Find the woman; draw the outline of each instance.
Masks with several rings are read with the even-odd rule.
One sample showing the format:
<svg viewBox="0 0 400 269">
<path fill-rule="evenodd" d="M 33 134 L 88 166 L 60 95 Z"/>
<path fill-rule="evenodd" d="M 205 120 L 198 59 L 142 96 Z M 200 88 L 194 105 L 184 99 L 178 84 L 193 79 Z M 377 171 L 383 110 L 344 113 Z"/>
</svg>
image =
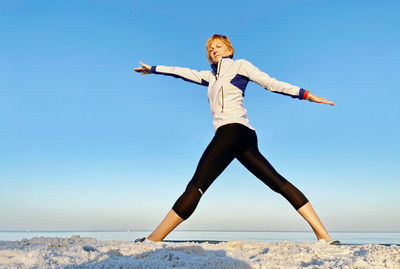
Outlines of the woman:
<svg viewBox="0 0 400 269">
<path fill-rule="evenodd" d="M 213 182 L 229 164 L 235 158 L 257 177 L 272 189 L 285 197 L 305 220 L 309 223 L 320 242 L 331 244 L 340 244 L 340 242 L 332 240 L 307 199 L 300 191 L 276 171 L 258 150 L 257 137 L 254 129 L 249 123 L 246 109 L 243 108 L 243 100 L 247 83 L 251 80 L 270 91 L 286 95 L 303 100 L 331 105 L 335 103 L 312 94 L 308 91 L 270 77 L 245 60 L 233 60 L 234 50 L 227 36 L 215 34 L 208 39 L 206 45 L 208 60 L 211 64 L 212 71 L 198 71 L 180 67 L 152 66 L 140 62 L 141 67 L 135 69 L 136 72 L 143 74 L 159 74 L 171 76 L 208 87 L 208 98 L 211 110 L 215 135 L 203 154 L 198 165 L 193 177 L 188 184 L 185 191 L 178 199 L 160 225 L 146 238 L 139 239 L 136 241 L 161 241 L 177 226 L 193 213 L 201 197 Z"/>
</svg>

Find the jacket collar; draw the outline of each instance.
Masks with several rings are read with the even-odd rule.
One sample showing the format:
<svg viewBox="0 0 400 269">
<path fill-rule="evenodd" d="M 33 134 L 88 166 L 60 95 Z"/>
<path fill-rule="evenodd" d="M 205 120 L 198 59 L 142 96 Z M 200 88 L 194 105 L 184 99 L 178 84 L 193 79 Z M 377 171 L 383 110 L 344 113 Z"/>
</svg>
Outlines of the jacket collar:
<svg viewBox="0 0 400 269">
<path fill-rule="evenodd" d="M 212 63 L 211 65 L 211 69 L 215 72 L 217 72 L 218 66 L 221 62 L 222 60 L 223 59 L 228 58 L 232 58 L 229 56 L 225 56 L 223 57 L 219 60 L 218 64 Z"/>
</svg>

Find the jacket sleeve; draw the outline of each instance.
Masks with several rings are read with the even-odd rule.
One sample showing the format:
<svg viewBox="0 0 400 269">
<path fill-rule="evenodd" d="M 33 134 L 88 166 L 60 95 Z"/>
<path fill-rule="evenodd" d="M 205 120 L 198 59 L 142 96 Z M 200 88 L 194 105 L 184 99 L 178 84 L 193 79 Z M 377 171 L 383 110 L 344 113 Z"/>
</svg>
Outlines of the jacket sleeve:
<svg viewBox="0 0 400 269">
<path fill-rule="evenodd" d="M 209 71 L 199 71 L 187 68 L 179 67 L 172 67 L 159 65 L 157 66 L 152 66 L 151 71 L 151 73 L 158 74 L 175 77 L 176 78 L 180 78 L 186 81 L 194 83 L 205 86 L 208 86 L 209 84 L 211 72 Z"/>
<path fill-rule="evenodd" d="M 258 84 L 269 91 L 293 97 L 293 98 L 304 99 L 308 96 L 309 91 L 305 90 L 302 88 L 290 84 L 285 82 L 279 81 L 276 79 L 269 76 L 268 74 L 261 71 L 251 63 L 245 60 L 242 60 L 241 73 L 246 76 L 252 81 Z"/>
</svg>

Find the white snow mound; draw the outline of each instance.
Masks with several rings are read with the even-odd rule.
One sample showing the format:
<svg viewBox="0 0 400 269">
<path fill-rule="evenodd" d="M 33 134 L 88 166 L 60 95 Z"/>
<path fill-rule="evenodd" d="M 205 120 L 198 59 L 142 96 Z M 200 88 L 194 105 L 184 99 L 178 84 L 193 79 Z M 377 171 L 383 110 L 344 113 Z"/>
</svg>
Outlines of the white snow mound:
<svg viewBox="0 0 400 269">
<path fill-rule="evenodd" d="M 374 245 L 354 245 L 334 246 L 318 243 L 303 242 L 299 243 L 284 242 L 272 243 L 255 241 L 249 242 L 235 240 L 216 244 L 185 242 L 180 243 L 154 242 L 136 243 L 125 241 L 100 241 L 93 238 L 82 238 L 76 235 L 70 238 L 50 238 L 42 237 L 18 241 L 0 241 L 0 268 L 139 268 L 208 268 L 228 269 L 237 268 L 249 269 L 254 268 L 356 268 L 400 268 L 400 247 L 395 245 L 390 246 Z"/>
</svg>

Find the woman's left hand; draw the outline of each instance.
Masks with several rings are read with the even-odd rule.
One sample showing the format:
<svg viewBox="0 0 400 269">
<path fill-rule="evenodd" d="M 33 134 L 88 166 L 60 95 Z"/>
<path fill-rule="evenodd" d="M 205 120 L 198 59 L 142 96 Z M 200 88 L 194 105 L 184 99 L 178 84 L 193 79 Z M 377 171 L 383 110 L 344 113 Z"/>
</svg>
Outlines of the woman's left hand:
<svg viewBox="0 0 400 269">
<path fill-rule="evenodd" d="M 334 106 L 335 105 L 334 102 L 327 100 L 323 98 L 310 93 L 309 92 L 306 98 L 306 100 L 308 100 L 312 102 L 321 103 L 330 105 Z"/>
<path fill-rule="evenodd" d="M 135 71 L 142 74 L 142 75 L 146 74 L 150 74 L 151 72 L 151 66 L 147 64 L 145 64 L 141 62 L 139 62 L 141 66 L 142 67 L 136 68 L 133 70 Z"/>
</svg>

